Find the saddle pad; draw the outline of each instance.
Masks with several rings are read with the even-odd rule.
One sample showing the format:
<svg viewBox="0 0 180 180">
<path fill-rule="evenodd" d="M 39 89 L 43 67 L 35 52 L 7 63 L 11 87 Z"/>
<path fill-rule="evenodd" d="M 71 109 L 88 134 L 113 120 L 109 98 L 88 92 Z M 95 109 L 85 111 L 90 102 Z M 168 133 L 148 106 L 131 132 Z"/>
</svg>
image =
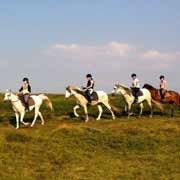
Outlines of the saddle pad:
<svg viewBox="0 0 180 180">
<path fill-rule="evenodd" d="M 137 94 L 139 96 L 143 96 L 143 93 L 140 89 Z"/>
<path fill-rule="evenodd" d="M 29 97 L 28 104 L 29 107 L 34 105 L 35 103 L 33 99 L 34 98 Z"/>
<path fill-rule="evenodd" d="M 94 91 L 91 95 L 91 100 L 94 101 L 98 101 L 98 94 L 95 92 Z"/>
</svg>

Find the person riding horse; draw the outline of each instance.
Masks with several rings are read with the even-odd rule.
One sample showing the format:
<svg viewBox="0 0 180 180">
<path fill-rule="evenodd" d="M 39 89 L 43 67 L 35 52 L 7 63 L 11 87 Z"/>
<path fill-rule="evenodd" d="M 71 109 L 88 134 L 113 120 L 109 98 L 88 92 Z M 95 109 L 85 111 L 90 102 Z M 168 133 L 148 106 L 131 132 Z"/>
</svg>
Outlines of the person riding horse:
<svg viewBox="0 0 180 180">
<path fill-rule="evenodd" d="M 87 84 L 86 87 L 83 87 L 85 94 L 86 97 L 89 103 L 91 103 L 92 99 L 91 100 L 91 96 L 94 90 L 94 87 L 95 83 L 91 74 L 87 74 L 86 76 L 87 80 Z"/>
<path fill-rule="evenodd" d="M 22 97 L 26 110 L 29 111 L 29 107 L 28 102 L 30 95 L 31 91 L 31 87 L 29 83 L 29 79 L 25 77 L 24 79 L 23 77 L 23 84 L 19 90 L 20 96 Z"/>
<path fill-rule="evenodd" d="M 161 101 L 162 103 L 165 97 L 165 93 L 167 92 L 167 80 L 166 82 L 165 77 L 166 76 L 162 75 L 160 77 L 160 91 Z"/>
<path fill-rule="evenodd" d="M 135 98 L 134 102 L 136 103 L 138 100 L 138 93 L 140 90 L 140 84 L 136 74 L 133 73 L 131 76 L 133 80 L 131 90 L 132 88 L 133 94 Z"/>
</svg>

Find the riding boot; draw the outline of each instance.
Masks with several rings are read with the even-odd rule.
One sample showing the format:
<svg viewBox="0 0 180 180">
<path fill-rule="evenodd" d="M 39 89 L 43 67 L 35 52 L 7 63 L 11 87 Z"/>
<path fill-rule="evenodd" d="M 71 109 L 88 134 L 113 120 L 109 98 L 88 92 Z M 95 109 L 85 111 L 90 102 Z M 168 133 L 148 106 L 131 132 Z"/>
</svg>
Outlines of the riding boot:
<svg viewBox="0 0 180 180">
<path fill-rule="evenodd" d="M 28 103 L 25 103 L 25 111 L 28 112 L 29 111 L 29 107 Z"/>
<path fill-rule="evenodd" d="M 89 95 L 87 99 L 89 104 L 91 104 L 92 101 L 90 96 Z"/>
<path fill-rule="evenodd" d="M 138 96 L 137 95 L 133 97 L 135 98 L 133 103 L 137 103 L 138 101 Z"/>
</svg>

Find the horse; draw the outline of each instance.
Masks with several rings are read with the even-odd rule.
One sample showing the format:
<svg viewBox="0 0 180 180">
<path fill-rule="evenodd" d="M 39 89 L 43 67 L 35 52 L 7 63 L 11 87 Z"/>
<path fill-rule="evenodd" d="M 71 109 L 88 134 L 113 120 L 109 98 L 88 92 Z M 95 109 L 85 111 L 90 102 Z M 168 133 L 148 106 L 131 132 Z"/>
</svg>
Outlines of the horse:
<svg viewBox="0 0 180 180">
<path fill-rule="evenodd" d="M 126 103 L 125 108 L 126 109 L 128 114 L 128 119 L 132 113 L 130 112 L 131 110 L 132 105 L 134 102 L 135 98 L 132 93 L 132 90 L 127 87 L 126 87 L 122 85 L 119 84 L 115 85 L 113 90 L 112 93 L 113 94 L 121 94 L 123 97 Z M 142 115 L 143 109 L 143 102 L 146 101 L 147 101 L 148 105 L 150 109 L 150 117 L 152 117 L 153 113 L 152 106 L 152 102 L 151 93 L 146 89 L 141 89 L 141 91 L 143 94 L 143 95 L 138 97 L 137 105 L 138 104 L 140 104 L 140 108 L 139 117 L 143 116 Z"/>
<path fill-rule="evenodd" d="M 10 101 L 16 117 L 16 129 L 20 128 L 19 127 L 19 120 L 20 118 L 20 122 L 25 125 L 28 125 L 29 123 L 23 121 L 26 111 L 26 109 L 22 102 L 21 101 L 18 95 L 17 95 L 9 90 L 5 93 L 4 97 L 4 101 Z M 33 102 L 29 107 L 29 111 L 32 111 L 34 108 L 35 110 L 34 118 L 31 124 L 31 127 L 33 127 L 35 123 L 38 116 L 39 116 L 41 120 L 41 124 L 44 125 L 44 119 L 41 112 L 39 110 L 44 100 L 45 101 L 46 101 L 50 109 L 53 110 L 53 108 L 52 104 L 50 100 L 46 95 L 42 94 L 38 95 L 30 95 L 30 97 Z"/>
<path fill-rule="evenodd" d="M 68 98 L 71 96 L 74 96 L 76 98 L 77 104 L 74 106 L 73 111 L 75 116 L 78 117 L 79 117 L 79 113 L 78 115 L 77 110 L 78 108 L 79 110 L 80 106 L 83 107 L 85 114 L 86 117 L 85 122 L 88 122 L 89 120 L 88 112 L 87 110 L 87 106 L 89 105 L 88 101 L 85 96 L 85 92 L 81 89 L 75 86 L 69 86 L 66 88 L 65 97 Z M 109 104 L 109 100 L 108 96 L 105 92 L 101 91 L 96 91 L 97 98 L 93 100 L 92 98 L 92 102 L 89 104 L 93 106 L 96 105 L 98 106 L 99 113 L 97 118 L 95 119 L 100 121 L 103 110 L 101 104 L 105 105 L 111 113 L 112 117 L 112 119 L 115 119 L 115 116 L 112 110 L 112 106 Z"/>
<path fill-rule="evenodd" d="M 159 90 L 148 84 L 144 84 L 143 88 L 145 88 L 149 90 L 151 94 L 152 98 L 160 103 L 164 103 L 169 104 L 171 112 L 171 117 L 173 117 L 174 113 L 174 109 L 173 104 L 176 104 L 180 109 L 180 97 L 179 93 L 178 93 L 174 91 L 167 91 L 164 99 L 163 100 L 162 102 L 161 97 Z"/>
</svg>

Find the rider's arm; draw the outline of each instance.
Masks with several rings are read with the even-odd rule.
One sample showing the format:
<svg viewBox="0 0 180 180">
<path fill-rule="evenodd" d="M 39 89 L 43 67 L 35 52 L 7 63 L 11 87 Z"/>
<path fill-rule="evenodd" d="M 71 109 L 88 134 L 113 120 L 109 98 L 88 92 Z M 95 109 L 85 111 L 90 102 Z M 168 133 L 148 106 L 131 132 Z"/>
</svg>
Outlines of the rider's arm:
<svg viewBox="0 0 180 180">
<path fill-rule="evenodd" d="M 90 85 L 85 88 L 88 89 L 89 89 L 93 87 L 93 81 L 91 80 L 90 82 L 92 83 Z"/>
<path fill-rule="evenodd" d="M 23 88 L 22 86 L 19 90 L 20 93 L 23 89 Z"/>
<path fill-rule="evenodd" d="M 31 87 L 32 86 L 28 85 L 28 90 L 31 94 Z"/>
</svg>

